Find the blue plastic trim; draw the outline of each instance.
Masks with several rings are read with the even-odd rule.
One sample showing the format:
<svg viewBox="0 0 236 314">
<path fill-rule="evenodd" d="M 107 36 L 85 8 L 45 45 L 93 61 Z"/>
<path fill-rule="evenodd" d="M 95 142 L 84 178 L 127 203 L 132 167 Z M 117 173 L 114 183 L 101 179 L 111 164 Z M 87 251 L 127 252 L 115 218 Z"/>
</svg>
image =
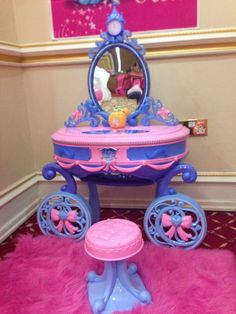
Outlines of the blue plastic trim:
<svg viewBox="0 0 236 314">
<path fill-rule="evenodd" d="M 89 272 L 87 277 L 88 283 L 88 295 L 90 304 L 94 314 L 112 314 L 113 312 L 120 311 L 130 310 L 137 305 L 144 305 L 151 302 L 151 295 L 145 287 L 141 277 L 137 272 L 137 264 L 131 263 L 127 268 L 127 263 L 126 259 L 121 261 L 105 262 L 103 275 L 99 275 L 94 271 Z"/>
<path fill-rule="evenodd" d="M 92 224 L 98 222 L 100 219 L 100 204 L 99 197 L 96 184 L 92 182 L 88 181 L 89 198 L 89 202 L 92 212 L 91 211 Z"/>
<path fill-rule="evenodd" d="M 61 187 L 61 191 L 66 192 L 73 193 L 71 194 L 76 194 L 77 188 L 77 186 L 75 180 L 68 170 L 65 169 L 59 166 L 58 164 L 54 163 L 49 163 L 44 166 L 42 172 L 43 177 L 47 180 L 51 180 L 55 178 L 58 171 L 65 179 L 66 180 L 66 184 Z"/>
<path fill-rule="evenodd" d="M 172 144 L 156 146 L 142 147 L 129 148 L 127 151 L 127 155 L 128 159 L 133 160 L 142 160 L 146 159 L 149 160 L 159 158 L 165 158 L 174 156 L 179 155 L 185 152 L 185 141 L 180 142 Z"/>
<path fill-rule="evenodd" d="M 106 32 L 101 33 L 100 36 L 103 41 L 95 42 L 96 47 L 91 48 L 89 51 L 89 56 L 92 60 L 94 57 L 98 52 L 98 51 L 107 45 L 111 44 L 126 43 L 130 46 L 137 50 L 140 55 L 144 55 L 145 54 L 145 50 L 143 46 L 143 45 L 138 44 L 137 40 L 129 37 L 133 34 L 129 31 L 124 29 L 124 21 L 123 14 L 118 12 L 117 7 L 117 3 L 113 3 L 113 7 L 112 11 L 110 15 L 108 15 L 106 25 L 108 26 L 109 22 L 113 21 L 111 20 L 116 20 L 120 22 L 121 26 L 121 30 L 119 34 L 115 35 L 111 35 L 108 31 Z"/>
<path fill-rule="evenodd" d="M 87 5 L 96 4 L 102 1 L 103 0 L 73 0 L 79 4 L 83 5 Z"/>
<path fill-rule="evenodd" d="M 76 239 L 83 239 L 88 229 L 91 225 L 91 209 L 89 205 L 85 199 L 81 195 L 58 191 L 48 195 L 41 203 L 38 209 L 37 214 L 37 220 L 42 233 L 47 234 L 55 235 L 59 237 L 71 238 Z M 51 215 L 52 210 L 57 210 L 59 219 L 57 221 L 52 221 Z M 71 211 L 77 211 L 76 219 L 72 221 L 67 217 Z M 66 223 L 68 223 L 72 226 L 78 229 L 73 233 L 69 232 Z M 57 227 L 59 220 L 63 225 L 63 226 L 60 232 Z"/>
<path fill-rule="evenodd" d="M 73 146 L 65 146 L 57 144 L 54 144 L 54 153 L 58 156 L 75 160 L 90 160 L 91 158 L 91 151 L 89 148 L 85 148 Z"/>
<path fill-rule="evenodd" d="M 108 126 L 108 121 L 107 123 L 108 117 L 108 113 L 102 110 L 99 104 L 98 103 L 94 103 L 91 99 L 89 99 L 85 101 L 86 102 L 79 104 L 75 112 L 65 121 L 64 125 L 69 128 L 72 127 L 76 127 L 81 123 L 86 122 L 90 122 L 90 127 L 95 127 L 99 125 L 100 123 L 99 115 L 106 120 L 102 122 L 104 126 Z"/>
<path fill-rule="evenodd" d="M 86 134 L 91 134 L 95 135 L 100 134 L 133 134 L 144 133 L 148 133 L 151 131 L 147 130 L 136 130 L 130 129 L 128 130 L 124 129 L 118 130 L 120 129 L 115 130 L 109 129 L 111 130 L 100 130 L 84 131 L 80 132 Z"/>
<path fill-rule="evenodd" d="M 136 111 L 129 115 L 127 119 L 127 123 L 132 126 L 136 126 L 138 122 L 138 119 L 139 115 L 143 115 L 143 117 L 141 120 L 141 124 L 148 126 L 150 125 L 152 120 L 158 121 L 159 122 L 165 125 L 171 126 L 175 126 L 178 125 L 179 121 L 178 120 L 170 111 L 165 108 L 160 100 L 155 101 L 153 97 L 146 97 L 142 103 L 141 103 Z M 162 115 L 161 112 L 162 110 L 166 111 L 166 115 Z"/>
<path fill-rule="evenodd" d="M 182 174 L 182 178 L 185 183 L 189 183 L 190 184 L 195 182 L 197 178 L 197 173 L 194 167 L 188 164 L 179 164 L 174 167 L 172 167 L 161 181 L 159 185 L 159 196 L 165 196 L 163 195 L 174 194 L 174 190 L 172 193 L 170 193 L 170 189 L 171 189 L 169 185 L 172 178 L 179 174 Z"/>
<path fill-rule="evenodd" d="M 198 203 L 191 198 L 183 194 L 176 194 L 174 195 L 166 195 L 155 199 L 148 207 L 145 213 L 144 220 L 144 227 L 147 237 L 155 244 L 160 245 L 164 245 L 172 247 L 181 247 L 187 249 L 193 249 L 200 245 L 206 236 L 207 228 L 207 221 L 204 212 Z M 186 241 L 182 239 L 177 227 L 181 227 L 184 232 L 191 234 L 191 238 Z M 163 226 L 162 219 L 163 213 L 172 218 L 169 227 Z M 192 216 L 192 222 L 189 228 L 185 228 L 183 222 L 186 216 Z M 170 238 L 167 234 L 170 228 L 174 228 L 173 237 Z"/>
</svg>

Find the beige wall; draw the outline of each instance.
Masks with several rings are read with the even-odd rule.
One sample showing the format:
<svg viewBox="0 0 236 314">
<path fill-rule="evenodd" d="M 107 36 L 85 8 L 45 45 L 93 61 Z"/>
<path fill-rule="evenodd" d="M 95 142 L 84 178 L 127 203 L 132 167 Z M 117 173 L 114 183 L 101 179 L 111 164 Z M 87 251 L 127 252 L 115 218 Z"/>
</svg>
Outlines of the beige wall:
<svg viewBox="0 0 236 314">
<path fill-rule="evenodd" d="M 17 33 L 18 39 L 20 43 L 28 43 L 46 41 L 50 41 L 52 32 L 51 29 L 50 6 L 50 0 L 12 0 L 14 5 L 14 9 L 16 21 Z"/>
<path fill-rule="evenodd" d="M 180 120 L 195 118 L 208 118 L 209 133 L 207 137 L 191 137 L 189 140 L 190 153 L 187 160 L 197 167 L 198 171 L 211 171 L 218 172 L 236 171 L 236 149 L 234 143 L 236 139 L 236 95 L 235 91 L 236 73 L 236 62 L 235 55 L 230 55 L 226 56 L 215 56 L 188 58 L 180 58 L 169 60 L 162 60 L 149 62 L 152 80 L 151 94 L 156 97 L 160 97 L 165 105 L 173 110 Z"/>
<path fill-rule="evenodd" d="M 44 164 L 52 159 L 53 152 L 50 135 L 58 129 L 58 128 L 63 127 L 64 122 L 75 109 L 80 102 L 88 98 L 87 85 L 87 81 L 88 65 L 77 65 L 75 66 L 67 66 L 26 69 L 24 73 L 25 86 L 27 86 L 26 93 L 26 99 L 29 112 L 30 127 L 33 140 L 33 147 L 35 159 L 36 169 L 40 170 Z"/>
<path fill-rule="evenodd" d="M 13 42 L 17 42 L 17 36 L 15 24 L 15 19 L 13 1 L 11 0 L 0 0 L 0 41 Z"/>
<path fill-rule="evenodd" d="M 39 171 L 44 164 L 52 160 L 52 145 L 50 139 L 50 135 L 59 128 L 63 126 L 63 122 L 79 103 L 88 97 L 87 82 L 88 64 L 72 65 L 65 65 L 59 64 L 55 66 L 49 66 L 33 67 L 21 69 L 4 67 L 0 67 L 1 127 L 1 151 L 0 155 L 1 169 L 1 177 L 0 190 L 15 182 L 22 177 L 34 171 Z M 236 150 L 234 145 L 236 134 L 235 118 L 236 114 L 236 99 L 234 87 L 236 80 L 236 68 L 235 55 L 176 58 L 153 60 L 148 62 L 151 75 L 151 94 L 156 98 L 161 98 L 164 104 L 171 109 L 180 119 L 191 118 L 207 118 L 209 122 L 209 137 L 191 138 L 189 142 L 191 151 L 187 160 L 197 167 L 198 171 L 236 171 Z M 0 0 L 0 41 L 19 42 L 20 44 L 51 41 L 51 24 L 49 0 Z M 199 25 L 201 29 L 215 28 L 236 27 L 236 0 L 205 0 L 200 2 L 200 8 Z"/>
<path fill-rule="evenodd" d="M 18 180 L 34 171 L 34 161 L 31 143 L 31 137 L 29 127 L 28 114 L 26 106 L 22 73 L 22 69 L 2 67 L 0 65 L 0 93 L 1 97 L 0 110 L 0 165 L 1 169 L 0 186 L 0 191 Z"/>
<path fill-rule="evenodd" d="M 236 1 L 234 0 L 198 0 L 199 4 L 199 25 L 201 29 L 221 28 L 230 27 L 235 27 L 236 25 Z"/>
<path fill-rule="evenodd" d="M 31 142 L 31 136 L 29 126 L 28 111 L 26 106 L 23 79 L 23 71 L 21 68 L 13 67 L 0 66 L 0 170 L 1 174 L 0 181 L 0 191 L 1 191 L 18 180 L 34 171 L 34 163 L 33 152 Z M 18 41 L 17 36 L 16 24 L 13 1 L 11 0 L 0 0 L 0 41 L 12 42 L 15 43 Z"/>
</svg>

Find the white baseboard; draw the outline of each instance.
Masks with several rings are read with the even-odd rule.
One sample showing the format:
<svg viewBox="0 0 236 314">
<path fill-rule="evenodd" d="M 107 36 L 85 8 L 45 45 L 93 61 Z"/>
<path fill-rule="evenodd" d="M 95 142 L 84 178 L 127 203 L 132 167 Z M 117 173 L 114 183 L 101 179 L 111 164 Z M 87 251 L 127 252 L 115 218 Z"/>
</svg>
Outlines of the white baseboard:
<svg viewBox="0 0 236 314">
<path fill-rule="evenodd" d="M 148 199 L 144 200 L 121 200 L 113 199 L 115 200 L 107 199 L 102 199 L 101 202 L 101 207 L 104 208 L 108 208 L 113 209 L 118 208 L 125 209 L 145 209 L 148 207 L 152 200 Z M 220 201 L 213 201 L 196 200 L 199 204 L 204 210 L 205 211 L 216 211 L 235 212 L 236 210 L 236 202 Z"/>
<path fill-rule="evenodd" d="M 37 173 L 33 173 L 31 174 L 26 176 L 17 181 L 13 184 L 9 186 L 5 189 L 1 191 L 0 192 L 0 208 L 17 197 L 28 189 L 37 184 L 39 180 L 38 177 Z"/>
<path fill-rule="evenodd" d="M 36 210 L 38 206 L 40 199 L 38 195 L 38 184 L 34 184 L 30 187 L 26 181 L 23 185 L 28 185 L 27 189 L 24 189 L 21 185 L 21 193 L 17 193 L 17 189 L 19 189 L 19 187 L 16 188 L 14 192 L 12 189 L 6 196 L 8 200 L 8 202 L 1 206 L 0 213 L 0 242 L 4 241 L 7 237 L 11 234 L 31 216 Z M 13 196 L 11 200 L 9 195 L 9 193 Z"/>
<path fill-rule="evenodd" d="M 228 178 L 224 177 L 221 182 L 220 177 L 216 176 L 214 181 L 213 177 L 200 177 L 201 179 L 195 183 L 191 184 L 185 184 L 179 181 L 180 178 L 176 178 L 171 185 L 180 193 L 186 194 L 196 200 L 204 210 L 215 211 L 236 211 L 236 179 L 230 175 Z M 100 198 L 100 204 L 102 208 L 125 208 L 130 209 L 134 208 L 141 209 L 147 208 L 154 198 L 155 190 L 155 185 L 147 185 L 149 186 L 137 187 L 120 187 L 98 186 L 98 190 Z M 55 191 L 59 190 L 62 184 L 62 178 L 58 177 L 56 181 L 50 182 L 44 180 L 40 180 L 39 189 L 39 194 L 41 198 L 45 197 L 46 195 Z M 88 197 L 88 192 L 87 185 L 82 182 L 78 182 L 78 193 L 82 195 L 87 199 Z"/>
<path fill-rule="evenodd" d="M 1 197 L 0 204 L 0 242 L 2 242 L 32 215 L 36 211 L 41 199 L 50 193 L 59 190 L 64 181 L 63 177 L 59 175 L 52 181 L 45 181 L 38 172 L 24 178 L 5 190 L 0 192 Z M 181 193 L 188 195 L 196 200 L 204 210 L 223 211 L 236 211 L 236 173 L 228 173 L 224 175 L 210 174 L 205 173 L 201 175 L 196 183 L 192 184 L 183 184 L 177 177 L 173 181 L 173 186 Z M 100 186 L 98 188 L 100 199 L 101 207 L 106 208 L 125 208 L 130 209 L 134 208 L 141 209 L 146 208 L 154 198 L 155 185 L 139 187 L 120 187 Z M 88 199 L 88 191 L 86 183 L 78 181 L 78 193 Z"/>
<path fill-rule="evenodd" d="M 16 230 L 29 218 L 36 212 L 40 200 L 36 199 L 35 201 L 30 204 L 26 207 L 19 211 L 8 221 L 4 223 L 3 225 L 1 221 L 0 228 L 0 242 L 2 242 Z"/>
</svg>

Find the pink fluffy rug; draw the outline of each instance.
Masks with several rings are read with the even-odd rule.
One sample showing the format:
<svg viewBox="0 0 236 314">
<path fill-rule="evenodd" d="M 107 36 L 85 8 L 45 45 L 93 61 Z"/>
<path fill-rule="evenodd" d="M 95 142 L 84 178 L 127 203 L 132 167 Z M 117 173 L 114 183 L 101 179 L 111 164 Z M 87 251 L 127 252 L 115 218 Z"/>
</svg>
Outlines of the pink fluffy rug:
<svg viewBox="0 0 236 314">
<path fill-rule="evenodd" d="M 83 242 L 76 242 L 71 240 L 42 236 L 34 238 L 30 236 L 24 236 L 19 239 L 15 252 L 9 254 L 5 260 L 0 263 L 0 314 L 35 314 L 82 314 L 91 313 L 87 299 L 85 274 L 90 270 L 102 271 L 102 263 L 95 261 L 86 255 L 83 248 Z M 152 295 L 153 303 L 144 307 L 139 307 L 128 313 L 137 314 L 214 314 L 236 314 L 236 267 L 235 256 L 230 251 L 198 249 L 190 251 L 157 247 L 150 243 L 147 243 L 141 253 L 130 260 L 138 263 L 140 272 L 147 287 Z"/>
</svg>

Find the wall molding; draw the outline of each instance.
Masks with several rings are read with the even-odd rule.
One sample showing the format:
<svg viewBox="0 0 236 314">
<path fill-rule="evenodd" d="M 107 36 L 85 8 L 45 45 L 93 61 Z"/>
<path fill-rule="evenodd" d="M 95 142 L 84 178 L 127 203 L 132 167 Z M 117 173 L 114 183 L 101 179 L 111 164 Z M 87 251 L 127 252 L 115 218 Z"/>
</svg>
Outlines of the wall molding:
<svg viewBox="0 0 236 314">
<path fill-rule="evenodd" d="M 1 191 L 1 198 L 0 221 L 0 242 L 4 241 L 7 237 L 11 234 L 31 216 L 34 214 L 37 209 L 38 205 L 40 201 L 39 192 L 39 188 L 38 183 L 34 180 L 32 180 L 31 176 L 27 176 L 20 180 L 3 191 Z"/>
<path fill-rule="evenodd" d="M 174 58 L 181 57 L 188 57 L 212 55 L 236 54 L 236 28 L 223 28 L 221 29 L 191 30 L 172 32 L 156 32 L 134 33 L 133 37 L 137 39 L 146 49 L 146 59 Z M 22 44 L 13 43 L 0 41 L 0 65 L 19 67 L 25 68 L 26 67 L 64 65 L 89 63 L 88 50 L 93 46 L 95 41 L 99 40 L 99 37 L 90 36 L 83 38 L 79 38 L 71 40 L 60 40 L 49 42 Z"/>
<path fill-rule="evenodd" d="M 29 218 L 35 213 L 39 204 L 40 200 L 39 197 L 32 202 L 26 206 L 20 209 L 15 209 L 14 215 L 7 221 L 1 221 L 0 226 L 0 242 L 2 242 L 16 230 Z"/>
<path fill-rule="evenodd" d="M 36 171 L 18 180 L 13 184 L 9 186 L 0 192 L 0 208 L 33 186 L 34 186 L 43 182 L 48 182 L 50 181 L 45 180 L 42 175 L 40 171 Z M 236 184 L 236 172 L 203 172 L 199 171 L 197 181 L 195 184 L 202 183 L 211 183 L 218 184 L 216 183 L 224 184 L 222 183 Z M 63 182 L 64 178 L 58 173 L 55 178 L 51 182 L 55 181 L 56 182 Z M 182 182 L 181 176 L 176 176 L 171 182 Z M 77 179 L 75 180 L 79 182 L 81 180 Z"/>
<path fill-rule="evenodd" d="M 18 180 L 14 183 L 6 188 L 4 190 L 0 191 L 0 208 L 30 188 L 38 183 L 39 180 L 36 172 L 33 173 L 22 178 Z"/>
<path fill-rule="evenodd" d="M 121 208 L 134 209 L 132 208 L 139 209 L 145 209 L 150 204 L 150 200 L 149 199 L 139 200 L 119 200 L 103 199 L 101 203 L 103 209 L 104 208 Z M 236 210 L 236 201 L 232 201 L 212 200 L 208 201 L 204 200 L 200 200 L 198 199 L 197 201 L 200 205 L 205 211 L 220 211 L 235 212 Z"/>
</svg>

